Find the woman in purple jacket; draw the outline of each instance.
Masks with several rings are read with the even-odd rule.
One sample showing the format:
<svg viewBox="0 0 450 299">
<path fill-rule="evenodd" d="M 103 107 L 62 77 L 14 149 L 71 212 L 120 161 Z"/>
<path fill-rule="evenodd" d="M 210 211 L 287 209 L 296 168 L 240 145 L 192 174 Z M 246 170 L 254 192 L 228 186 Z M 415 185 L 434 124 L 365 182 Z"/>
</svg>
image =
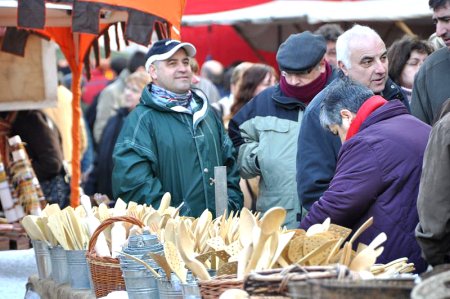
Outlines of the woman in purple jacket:
<svg viewBox="0 0 450 299">
<path fill-rule="evenodd" d="M 401 257 L 408 257 L 409 261 L 414 263 L 418 274 L 426 269 L 426 263 L 421 257 L 420 247 L 415 239 L 414 230 L 418 222 L 416 203 L 424 153 L 430 131 L 430 127 L 409 114 L 404 105 L 398 101 L 387 101 L 380 96 L 376 96 L 367 88 L 352 82 L 347 77 L 342 77 L 330 88 L 325 100 L 322 104 L 320 118 L 322 126 L 340 137 L 343 143 L 338 158 L 336 173 L 328 189 L 312 207 L 308 215 L 301 223 L 301 227 L 305 229 L 330 217 L 332 222 L 355 230 L 370 217 L 374 217 L 374 224 L 363 233 L 355 243 L 361 242 L 367 244 L 382 231 L 388 236 L 383 253 L 376 262 L 385 263 Z"/>
</svg>

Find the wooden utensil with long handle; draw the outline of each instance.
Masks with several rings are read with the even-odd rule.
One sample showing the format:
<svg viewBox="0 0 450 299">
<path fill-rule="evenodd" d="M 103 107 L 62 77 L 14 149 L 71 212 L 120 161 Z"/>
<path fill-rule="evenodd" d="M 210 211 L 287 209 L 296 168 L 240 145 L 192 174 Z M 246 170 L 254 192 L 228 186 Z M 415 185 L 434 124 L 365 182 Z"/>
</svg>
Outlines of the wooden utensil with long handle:
<svg viewBox="0 0 450 299">
<path fill-rule="evenodd" d="M 160 278 L 161 276 L 161 275 L 157 273 L 155 269 L 148 264 L 143 260 L 139 258 L 132 255 L 128 254 L 124 252 L 117 252 L 117 254 L 126 256 L 127 257 L 145 266 L 152 274 L 155 278 Z"/>
<path fill-rule="evenodd" d="M 358 229 L 353 235 L 350 240 L 349 243 L 352 244 L 363 232 L 373 224 L 373 217 L 371 217 L 365 221 Z"/>
<path fill-rule="evenodd" d="M 245 271 L 245 273 L 249 273 L 256 266 L 259 259 L 264 248 L 264 245 L 267 240 L 273 233 L 277 231 L 284 222 L 286 215 L 286 210 L 280 207 L 273 207 L 266 212 L 261 220 L 260 226 L 261 230 L 260 234 L 252 254 L 249 262 Z"/>
<path fill-rule="evenodd" d="M 182 283 L 186 283 L 186 281 L 187 269 L 184 268 L 184 264 L 181 259 L 180 255 L 177 249 L 175 244 L 173 242 L 167 241 L 164 245 L 164 253 L 168 263 L 173 272 L 175 273 Z"/>
<path fill-rule="evenodd" d="M 195 245 L 193 240 L 189 236 L 189 231 L 184 222 L 181 222 L 179 227 L 178 242 L 178 247 L 180 254 L 186 265 L 193 273 L 196 276 L 201 280 L 210 280 L 211 278 L 205 266 L 199 261 L 195 257 L 194 247 Z"/>
</svg>

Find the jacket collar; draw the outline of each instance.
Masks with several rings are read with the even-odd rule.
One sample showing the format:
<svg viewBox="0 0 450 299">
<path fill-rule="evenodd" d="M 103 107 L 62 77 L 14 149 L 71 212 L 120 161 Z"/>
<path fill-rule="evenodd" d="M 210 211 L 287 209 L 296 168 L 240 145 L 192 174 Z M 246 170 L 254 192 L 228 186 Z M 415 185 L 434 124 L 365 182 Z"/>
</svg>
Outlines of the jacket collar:
<svg viewBox="0 0 450 299">
<path fill-rule="evenodd" d="M 162 112 L 183 113 L 183 112 L 173 110 L 167 107 L 161 105 L 154 101 L 152 97 L 151 88 L 151 83 L 144 88 L 142 93 L 140 103 L 146 106 L 150 107 L 154 109 Z M 193 95 L 193 99 L 200 107 L 192 114 L 193 118 L 193 128 L 195 129 L 201 120 L 205 118 L 209 106 L 208 102 L 191 90 Z"/>
<path fill-rule="evenodd" d="M 370 126 L 376 123 L 384 120 L 389 119 L 402 114 L 409 114 L 407 108 L 398 100 L 393 100 L 388 102 L 379 108 L 374 111 L 362 124 L 359 131 L 361 131 Z"/>
</svg>

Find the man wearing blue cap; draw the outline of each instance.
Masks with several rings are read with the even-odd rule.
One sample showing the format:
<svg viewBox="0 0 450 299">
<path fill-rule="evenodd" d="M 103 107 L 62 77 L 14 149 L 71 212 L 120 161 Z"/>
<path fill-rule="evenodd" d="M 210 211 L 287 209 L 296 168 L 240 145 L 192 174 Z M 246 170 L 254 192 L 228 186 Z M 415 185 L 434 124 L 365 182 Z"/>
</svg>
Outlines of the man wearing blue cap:
<svg viewBox="0 0 450 299">
<path fill-rule="evenodd" d="M 324 37 L 307 32 L 292 35 L 279 47 L 276 58 L 281 72 L 280 83 L 264 90 L 243 107 L 231 120 L 229 126 L 229 133 L 235 147 L 239 149 L 238 161 L 241 175 L 245 180 L 260 175 L 259 192 L 256 207 L 258 211 L 264 212 L 275 206 L 281 206 L 287 210 L 285 225 L 289 228 L 294 228 L 298 226 L 298 220 L 297 215 L 300 209 L 295 178 L 296 170 L 295 162 L 297 150 L 297 138 L 304 109 L 317 93 L 325 87 L 334 77 L 332 69 L 324 58 L 326 50 L 326 42 Z"/>
<path fill-rule="evenodd" d="M 192 75 L 189 58 L 194 57 L 196 50 L 192 44 L 167 39 L 155 42 L 147 54 L 145 66 L 151 77 L 152 83 L 146 86 L 142 93 L 140 103 L 129 115 L 118 138 L 113 155 L 114 167 L 112 181 L 114 197 L 119 197 L 127 202 L 132 201 L 153 206 L 157 208 L 164 193 L 169 191 L 172 197 L 171 206 L 183 204 L 180 214 L 194 217 L 198 217 L 207 208 L 215 215 L 214 166 L 227 166 L 228 211 L 240 209 L 243 205 L 242 193 L 239 188 L 239 178 L 235 150 L 219 119 L 206 101 L 190 90 Z"/>
</svg>

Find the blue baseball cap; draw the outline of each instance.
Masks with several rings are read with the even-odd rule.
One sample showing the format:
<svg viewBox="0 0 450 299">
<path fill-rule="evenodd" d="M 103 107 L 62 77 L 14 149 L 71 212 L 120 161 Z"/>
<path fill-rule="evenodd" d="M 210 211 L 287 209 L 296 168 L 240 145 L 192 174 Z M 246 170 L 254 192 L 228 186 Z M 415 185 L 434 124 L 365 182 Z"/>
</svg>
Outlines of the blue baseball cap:
<svg viewBox="0 0 450 299">
<path fill-rule="evenodd" d="M 196 48 L 190 43 L 185 42 L 181 42 L 177 40 L 169 39 L 164 39 L 158 41 L 154 43 L 147 53 L 146 58 L 145 69 L 148 71 L 151 64 L 156 61 L 166 60 L 176 53 L 180 48 L 184 49 L 189 57 L 194 57 L 196 53 Z"/>
</svg>

